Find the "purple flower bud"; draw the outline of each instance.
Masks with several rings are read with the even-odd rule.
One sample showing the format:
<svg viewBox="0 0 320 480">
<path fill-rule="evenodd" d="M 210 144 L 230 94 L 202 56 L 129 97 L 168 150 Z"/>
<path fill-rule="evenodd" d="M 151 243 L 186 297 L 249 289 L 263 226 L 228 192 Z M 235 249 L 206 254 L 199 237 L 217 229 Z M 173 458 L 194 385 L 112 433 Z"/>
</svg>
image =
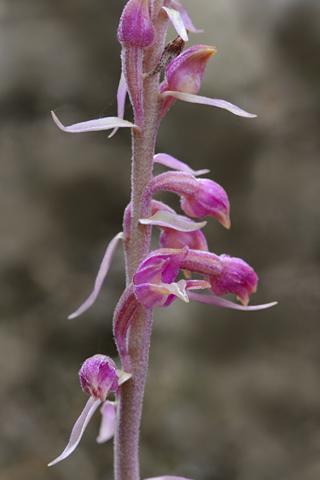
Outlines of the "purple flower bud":
<svg viewBox="0 0 320 480">
<path fill-rule="evenodd" d="M 109 357 L 101 354 L 97 354 L 85 361 L 80 370 L 79 373 L 80 380 L 83 391 L 94 398 L 99 399 L 103 402 L 110 392 L 116 392 L 119 386 L 119 382 L 120 376 L 119 371 L 117 371 L 115 362 Z"/>
<path fill-rule="evenodd" d="M 142 48 L 145 48 L 153 44 L 155 39 L 155 30 L 149 14 L 149 0 L 129 0 L 125 7 L 121 16 L 117 34 L 119 40 L 121 44 L 134 46 Z"/>
<path fill-rule="evenodd" d="M 192 217 L 201 218 L 208 215 L 218 218 L 221 224 L 227 228 L 230 228 L 229 209 L 229 201 L 225 190 L 219 185 L 209 179 L 197 179 L 197 193 L 192 196 L 182 196 L 181 201 L 181 207 L 186 214 Z"/>
<path fill-rule="evenodd" d="M 227 195 L 223 188 L 219 185 L 211 180 L 207 179 L 198 179 L 189 173 L 181 172 L 166 172 L 153 178 L 146 191 L 146 195 L 153 195 L 156 191 L 163 190 L 167 190 L 175 193 L 181 196 L 181 206 L 184 212 L 190 216 L 200 218 L 207 215 L 215 217 L 219 220 L 221 224 L 227 228 L 230 228 L 229 209 L 229 203 Z"/>
</svg>

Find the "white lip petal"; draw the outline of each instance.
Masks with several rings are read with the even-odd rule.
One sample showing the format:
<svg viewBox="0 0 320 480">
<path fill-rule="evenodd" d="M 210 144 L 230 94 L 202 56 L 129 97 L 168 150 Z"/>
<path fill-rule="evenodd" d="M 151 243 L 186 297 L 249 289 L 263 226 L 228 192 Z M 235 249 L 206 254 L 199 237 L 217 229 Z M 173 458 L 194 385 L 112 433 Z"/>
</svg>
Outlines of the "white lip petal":
<svg viewBox="0 0 320 480">
<path fill-rule="evenodd" d="M 170 155 L 163 153 L 159 153 L 154 156 L 154 162 L 158 163 L 173 169 L 175 170 L 182 171 L 189 173 L 195 176 L 197 176 L 205 174 L 210 172 L 210 170 L 208 169 L 204 169 L 196 171 L 194 170 L 185 163 L 175 158 Z"/>
<path fill-rule="evenodd" d="M 91 120 L 84 122 L 77 123 L 69 126 L 64 126 L 60 121 L 54 112 L 52 111 L 52 117 L 57 126 L 63 131 L 69 133 L 80 133 L 106 130 L 123 127 L 127 127 L 139 130 L 141 129 L 138 126 L 132 123 L 121 118 L 115 117 L 107 117 Z"/>
<path fill-rule="evenodd" d="M 170 96 L 190 103 L 200 104 L 218 107 L 227 110 L 235 115 L 244 117 L 249 118 L 254 118 L 257 116 L 254 114 L 252 114 L 245 111 L 233 104 L 224 100 L 218 99 L 213 99 L 192 94 L 176 91 L 166 91 L 161 94 L 161 98 L 162 97 Z"/>
<path fill-rule="evenodd" d="M 183 41 L 187 42 L 189 40 L 187 32 L 182 18 L 179 11 L 176 10 L 171 8 L 163 7 L 161 8 L 166 11 L 166 12 L 176 31 Z"/>
<path fill-rule="evenodd" d="M 116 412 L 116 402 L 112 402 L 107 400 L 103 404 L 100 410 L 102 417 L 100 427 L 99 434 L 96 440 L 98 444 L 99 443 L 103 443 L 107 441 L 113 437 L 115 432 Z"/>
<path fill-rule="evenodd" d="M 195 222 L 187 218 L 168 211 L 159 210 L 152 216 L 146 219 L 140 219 L 139 222 L 140 224 L 149 225 L 155 225 L 160 227 L 164 227 L 171 228 L 178 231 L 185 232 L 190 232 L 198 230 L 202 228 L 206 225 L 207 221 L 199 222 Z"/>
<path fill-rule="evenodd" d="M 67 446 L 60 456 L 59 456 L 47 465 L 51 466 L 63 460 L 69 456 L 75 449 L 79 443 L 88 424 L 93 415 L 101 403 L 102 403 L 100 399 L 96 399 L 91 396 L 87 402 L 80 416 L 76 422 L 72 430 L 70 438 Z"/>
<path fill-rule="evenodd" d="M 85 302 L 78 308 L 75 312 L 68 316 L 69 320 L 77 317 L 83 313 L 91 307 L 95 301 L 100 291 L 105 278 L 108 272 L 111 262 L 113 255 L 118 244 L 119 240 L 124 238 L 123 232 L 120 232 L 111 240 L 107 248 L 99 269 L 95 282 L 94 288 L 92 292 Z"/>
<path fill-rule="evenodd" d="M 279 302 L 272 302 L 265 304 L 247 306 L 241 305 L 220 297 L 214 295 L 206 294 L 201 294 L 193 292 L 188 291 L 188 296 L 190 300 L 193 300 L 203 304 L 214 305 L 238 310 L 247 311 L 256 311 L 266 309 L 275 306 Z"/>
</svg>

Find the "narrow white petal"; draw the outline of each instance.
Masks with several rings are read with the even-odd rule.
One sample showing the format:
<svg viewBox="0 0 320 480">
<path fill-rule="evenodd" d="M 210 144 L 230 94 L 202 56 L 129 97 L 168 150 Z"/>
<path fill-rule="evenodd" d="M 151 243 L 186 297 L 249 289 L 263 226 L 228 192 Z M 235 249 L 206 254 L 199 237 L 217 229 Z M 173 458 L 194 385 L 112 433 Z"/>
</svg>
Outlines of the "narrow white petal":
<svg viewBox="0 0 320 480">
<path fill-rule="evenodd" d="M 176 476 L 166 475 L 167 476 L 155 477 L 144 479 L 147 480 L 191 480 L 184 477 L 180 477 Z"/>
<path fill-rule="evenodd" d="M 204 169 L 196 171 L 194 170 L 185 163 L 178 160 L 170 155 L 162 153 L 161 153 L 154 155 L 154 162 L 158 163 L 173 169 L 176 170 L 186 172 L 196 176 L 202 175 L 210 172 L 210 170 L 208 169 Z"/>
<path fill-rule="evenodd" d="M 189 299 L 205 304 L 219 306 L 238 310 L 247 311 L 254 311 L 266 309 L 275 306 L 279 302 L 272 302 L 265 304 L 256 305 L 250 306 L 244 306 L 214 295 L 201 294 L 188 291 L 188 295 Z"/>
<path fill-rule="evenodd" d="M 126 127 L 132 128 L 140 130 L 138 126 L 132 123 L 121 118 L 115 117 L 107 117 L 91 120 L 84 122 L 79 123 L 68 126 L 64 126 L 60 121 L 54 112 L 51 112 L 53 120 L 60 129 L 65 132 L 72 133 L 82 133 L 87 132 L 107 130 L 115 128 Z"/>
<path fill-rule="evenodd" d="M 90 397 L 85 406 L 80 416 L 76 422 L 72 430 L 68 445 L 67 446 L 60 456 L 59 456 L 47 465 L 51 466 L 63 460 L 71 454 L 75 449 L 79 443 L 88 424 L 94 413 L 101 403 L 102 403 L 100 399 L 95 399 L 92 397 Z"/>
<path fill-rule="evenodd" d="M 146 219 L 140 219 L 139 222 L 140 224 L 149 225 L 155 225 L 161 227 L 171 228 L 178 231 L 186 232 L 190 232 L 198 230 L 202 228 L 206 225 L 207 221 L 199 222 L 195 222 L 190 220 L 186 217 L 180 216 L 174 213 L 168 211 L 160 210 L 152 216 Z"/>
<path fill-rule="evenodd" d="M 187 32 L 183 21 L 179 11 L 176 10 L 171 8 L 163 7 L 162 7 L 166 12 L 176 31 L 183 41 L 187 42 L 189 40 Z"/>
<path fill-rule="evenodd" d="M 107 248 L 99 269 L 95 282 L 93 291 L 84 303 L 73 313 L 67 318 L 71 319 L 76 318 L 87 310 L 92 306 L 96 299 L 100 291 L 105 278 L 108 272 L 111 262 L 113 256 L 119 241 L 119 240 L 124 238 L 123 232 L 121 232 L 112 239 Z"/>
<path fill-rule="evenodd" d="M 123 119 L 124 117 L 125 103 L 127 91 L 126 83 L 124 74 L 122 72 L 121 75 L 117 92 L 117 112 L 118 118 Z M 111 138 L 117 131 L 119 127 L 117 125 L 109 135 L 108 138 Z"/>
<path fill-rule="evenodd" d="M 99 443 L 103 443 L 114 437 L 116 418 L 116 402 L 112 402 L 107 400 L 103 404 L 100 410 L 102 417 L 100 427 L 99 434 L 96 440 Z"/>
<path fill-rule="evenodd" d="M 166 91 L 161 94 L 162 97 L 170 96 L 187 102 L 206 105 L 213 106 L 225 109 L 238 116 L 246 117 L 249 118 L 253 118 L 257 116 L 247 112 L 243 110 L 235 105 L 228 102 L 224 100 L 218 99 L 213 99 L 192 94 L 188 93 L 181 92 L 175 91 Z"/>
</svg>

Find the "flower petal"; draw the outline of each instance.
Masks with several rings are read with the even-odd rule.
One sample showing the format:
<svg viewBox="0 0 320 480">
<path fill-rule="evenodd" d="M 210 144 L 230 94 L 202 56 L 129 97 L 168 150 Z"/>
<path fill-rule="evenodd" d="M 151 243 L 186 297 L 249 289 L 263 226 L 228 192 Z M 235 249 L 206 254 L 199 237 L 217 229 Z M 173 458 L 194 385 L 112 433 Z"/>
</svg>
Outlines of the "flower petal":
<svg viewBox="0 0 320 480">
<path fill-rule="evenodd" d="M 206 225 L 207 221 L 199 222 L 194 222 L 186 217 L 175 214 L 168 211 L 162 211 L 160 210 L 152 216 L 146 219 L 140 219 L 139 222 L 140 224 L 149 225 L 155 225 L 161 227 L 165 227 L 169 228 L 183 232 L 190 232 L 198 230 L 202 228 Z"/>
<path fill-rule="evenodd" d="M 249 311 L 253 311 L 266 309 L 271 307 L 277 305 L 278 302 L 271 302 L 266 304 L 262 304 L 253 306 L 247 306 L 241 305 L 220 297 L 213 295 L 201 294 L 192 292 L 188 292 L 188 296 L 190 300 L 193 300 L 203 304 L 214 305 L 238 310 Z"/>
<path fill-rule="evenodd" d="M 208 169 L 204 169 L 196 171 L 189 167 L 186 163 L 182 162 L 175 158 L 170 155 L 162 153 L 161 153 L 154 155 L 154 162 L 158 163 L 173 169 L 176 170 L 186 172 L 196 176 L 202 175 L 210 172 L 210 170 Z"/>
<path fill-rule="evenodd" d="M 54 121 L 59 128 L 63 131 L 70 133 L 78 133 L 96 131 L 107 130 L 115 128 L 125 127 L 129 127 L 140 131 L 140 128 L 136 125 L 132 123 L 121 118 L 115 117 L 106 117 L 82 122 L 68 126 L 67 127 L 63 125 L 53 111 L 51 113 Z"/>
<path fill-rule="evenodd" d="M 147 480 L 191 480 L 184 477 L 171 476 L 165 475 L 167 476 L 155 477 L 144 479 Z"/>
<path fill-rule="evenodd" d="M 51 466 L 63 460 L 71 454 L 75 449 L 79 443 L 88 424 L 90 420 L 100 404 L 102 403 L 100 399 L 96 399 L 92 395 L 87 402 L 80 416 L 76 422 L 72 430 L 68 445 L 67 446 L 60 456 L 59 456 L 47 465 Z"/>
<path fill-rule="evenodd" d="M 171 8 L 166 7 L 162 7 L 162 9 L 166 11 L 166 12 L 176 31 L 181 38 L 181 39 L 185 41 L 185 42 L 189 40 L 185 25 L 179 11 Z"/>
<path fill-rule="evenodd" d="M 190 32 L 195 33 L 199 33 L 203 32 L 203 30 L 199 30 L 195 28 L 186 10 L 178 1 L 174 0 L 172 2 L 172 8 L 173 8 L 179 12 L 182 18 L 185 28 Z"/>
<path fill-rule="evenodd" d="M 118 118 L 123 119 L 124 117 L 125 103 L 127 91 L 126 83 L 124 75 L 122 71 L 118 87 L 117 94 L 117 110 Z M 117 125 L 109 135 L 108 138 L 111 138 L 117 131 L 119 127 Z"/>
<path fill-rule="evenodd" d="M 92 292 L 86 301 L 73 313 L 67 318 L 71 319 L 76 318 L 87 310 L 92 306 L 96 299 L 99 293 L 110 266 L 111 261 L 119 240 L 124 238 L 124 234 L 121 232 L 112 239 L 107 248 L 99 269 L 95 282 L 94 288 Z"/>
<path fill-rule="evenodd" d="M 166 91 L 161 94 L 161 97 L 168 97 L 166 96 L 172 97 L 191 103 L 202 104 L 206 105 L 213 106 L 225 109 L 236 115 L 249 118 L 255 118 L 257 115 L 249 113 L 234 105 L 224 100 L 218 99 L 211 99 L 207 97 L 200 96 L 189 93 L 187 93 L 176 91 Z"/>
<path fill-rule="evenodd" d="M 103 443 L 107 441 L 113 437 L 115 432 L 116 412 L 116 402 L 112 402 L 107 400 L 103 404 L 100 410 L 101 414 L 102 414 L 102 418 L 100 426 L 99 434 L 96 440 L 98 444 L 99 443 Z"/>
</svg>

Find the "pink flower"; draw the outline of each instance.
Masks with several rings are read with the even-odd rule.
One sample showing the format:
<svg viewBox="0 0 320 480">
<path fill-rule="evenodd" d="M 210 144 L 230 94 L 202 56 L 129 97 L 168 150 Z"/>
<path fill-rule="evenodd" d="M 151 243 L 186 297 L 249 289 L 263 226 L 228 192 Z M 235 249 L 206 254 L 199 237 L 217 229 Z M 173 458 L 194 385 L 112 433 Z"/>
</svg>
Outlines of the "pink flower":
<svg viewBox="0 0 320 480">
<path fill-rule="evenodd" d="M 209 179 L 198 179 L 189 173 L 182 172 L 167 172 L 154 177 L 147 188 L 145 195 L 153 195 L 156 191 L 165 190 L 178 194 L 181 198 L 181 207 L 186 214 L 190 216 L 200 218 L 209 215 L 217 218 L 224 227 L 230 228 L 229 209 L 229 201 L 226 192 L 221 186 Z"/>
</svg>

